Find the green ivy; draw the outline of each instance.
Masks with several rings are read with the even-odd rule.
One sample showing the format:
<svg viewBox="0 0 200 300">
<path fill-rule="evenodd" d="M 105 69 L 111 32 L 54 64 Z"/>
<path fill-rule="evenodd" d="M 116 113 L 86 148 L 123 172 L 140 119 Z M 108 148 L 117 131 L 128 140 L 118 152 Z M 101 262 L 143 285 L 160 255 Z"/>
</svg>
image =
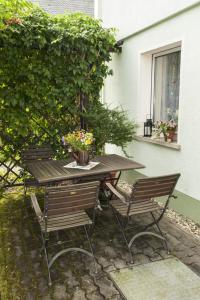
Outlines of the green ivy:
<svg viewBox="0 0 200 300">
<path fill-rule="evenodd" d="M 11 20 L 15 21 L 20 20 L 18 18 L 22 16 L 27 15 L 30 13 L 33 8 L 33 4 L 25 0 L 0 0 L 0 28 L 4 28 L 6 25 L 6 21 L 10 22 Z"/>
<path fill-rule="evenodd" d="M 127 142 L 132 141 L 135 125 L 129 122 L 124 112 L 108 109 L 99 102 L 99 97 L 105 77 L 112 73 L 107 64 L 111 59 L 111 52 L 117 51 L 114 29 L 104 29 L 100 21 L 82 14 L 73 14 L 57 16 L 52 16 L 23 0 L 17 1 L 1 1 L 6 9 L 0 20 L 0 111 L 1 115 L 0 128 L 3 135 L 9 137 L 10 142 L 7 150 L 8 154 L 24 147 L 28 144 L 36 142 L 40 136 L 40 143 L 50 142 L 56 149 L 60 143 L 60 136 L 80 127 L 80 118 L 84 118 L 89 129 L 93 130 L 96 141 L 97 152 L 101 150 L 106 142 L 112 143 L 124 148 Z M 87 95 L 88 103 L 80 110 L 81 95 Z M 18 3 L 17 8 L 13 5 Z M 0 11 L 3 11 L 2 5 Z"/>
</svg>

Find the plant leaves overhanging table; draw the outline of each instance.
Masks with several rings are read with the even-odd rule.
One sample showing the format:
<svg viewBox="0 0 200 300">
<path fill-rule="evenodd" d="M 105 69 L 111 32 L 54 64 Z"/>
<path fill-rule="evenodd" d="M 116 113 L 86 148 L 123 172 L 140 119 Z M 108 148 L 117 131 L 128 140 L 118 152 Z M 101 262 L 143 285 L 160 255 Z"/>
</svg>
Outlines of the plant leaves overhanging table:
<svg viewBox="0 0 200 300">
<path fill-rule="evenodd" d="M 70 160 L 51 160 L 45 161 L 29 162 L 26 164 L 29 171 L 35 178 L 39 183 L 44 184 L 50 184 L 59 182 L 59 181 L 75 179 L 91 176 L 94 176 L 104 174 L 109 174 L 110 172 L 123 171 L 127 170 L 144 168 L 145 166 L 130 159 L 122 157 L 118 155 L 114 154 L 109 154 L 107 155 L 97 156 L 92 159 L 92 161 L 101 162 L 92 169 L 88 170 L 65 168 L 64 166 L 68 164 Z"/>
</svg>

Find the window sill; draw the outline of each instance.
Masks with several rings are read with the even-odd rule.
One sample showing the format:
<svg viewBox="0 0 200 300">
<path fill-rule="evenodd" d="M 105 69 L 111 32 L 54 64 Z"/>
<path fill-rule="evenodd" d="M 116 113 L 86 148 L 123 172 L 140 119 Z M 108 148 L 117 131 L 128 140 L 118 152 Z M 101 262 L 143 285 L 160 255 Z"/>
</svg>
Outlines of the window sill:
<svg viewBox="0 0 200 300">
<path fill-rule="evenodd" d="M 172 143 L 166 142 L 160 139 L 154 139 L 147 137 L 139 136 L 135 136 L 134 138 L 136 141 L 149 143 L 154 144 L 165 147 L 170 148 L 176 150 L 181 150 L 181 145 L 180 145 L 176 143 Z"/>
</svg>

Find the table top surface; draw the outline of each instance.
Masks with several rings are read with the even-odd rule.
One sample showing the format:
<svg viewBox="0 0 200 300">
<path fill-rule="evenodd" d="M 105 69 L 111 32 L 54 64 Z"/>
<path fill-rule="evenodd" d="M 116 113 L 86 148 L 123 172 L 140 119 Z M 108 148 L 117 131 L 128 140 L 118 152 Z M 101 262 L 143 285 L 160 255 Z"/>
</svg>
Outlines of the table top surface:
<svg viewBox="0 0 200 300">
<path fill-rule="evenodd" d="M 127 170 L 144 168 L 145 166 L 130 159 L 122 157 L 118 155 L 114 154 L 107 154 L 109 155 L 95 156 L 91 161 L 99 162 L 99 164 L 93 168 L 89 170 L 75 169 L 63 167 L 71 161 L 67 160 L 53 160 L 43 161 L 41 160 L 29 162 L 26 163 L 28 170 L 35 178 L 39 183 L 47 183 L 73 179 L 77 178 L 81 178 L 85 176 L 99 175 L 117 171 L 123 171 Z"/>
</svg>

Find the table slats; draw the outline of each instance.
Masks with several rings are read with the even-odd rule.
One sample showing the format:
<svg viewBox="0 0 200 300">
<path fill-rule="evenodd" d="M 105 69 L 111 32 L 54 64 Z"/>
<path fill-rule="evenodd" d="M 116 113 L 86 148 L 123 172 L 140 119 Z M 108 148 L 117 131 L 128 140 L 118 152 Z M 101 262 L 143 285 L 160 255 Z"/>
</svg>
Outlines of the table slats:
<svg viewBox="0 0 200 300">
<path fill-rule="evenodd" d="M 39 183 L 48 183 L 79 178 L 86 176 L 90 176 L 118 171 L 122 171 L 127 170 L 145 168 L 142 164 L 136 162 L 130 159 L 125 158 L 115 154 L 108 155 L 98 156 L 91 160 L 100 162 L 101 163 L 90 170 L 86 170 L 66 168 L 64 166 L 70 162 L 67 160 L 51 160 L 47 161 L 27 162 L 27 167 L 29 171 L 35 178 Z"/>
</svg>

